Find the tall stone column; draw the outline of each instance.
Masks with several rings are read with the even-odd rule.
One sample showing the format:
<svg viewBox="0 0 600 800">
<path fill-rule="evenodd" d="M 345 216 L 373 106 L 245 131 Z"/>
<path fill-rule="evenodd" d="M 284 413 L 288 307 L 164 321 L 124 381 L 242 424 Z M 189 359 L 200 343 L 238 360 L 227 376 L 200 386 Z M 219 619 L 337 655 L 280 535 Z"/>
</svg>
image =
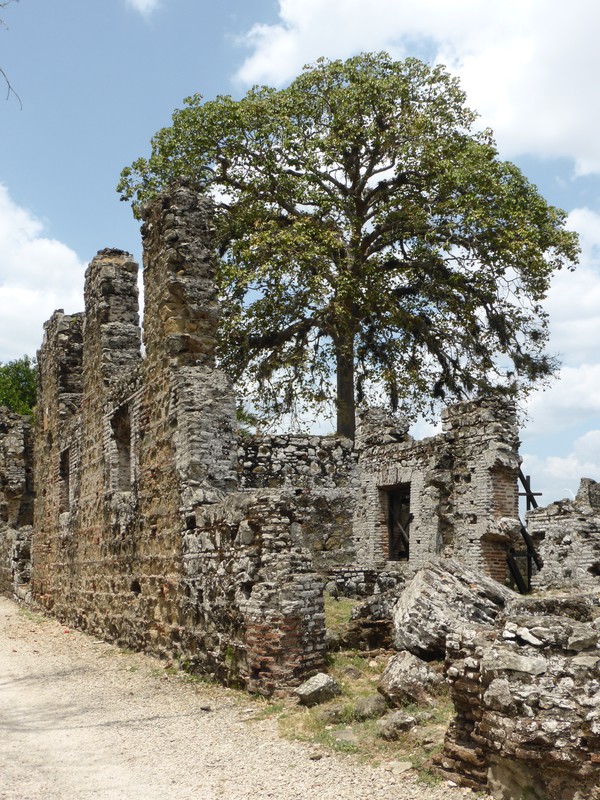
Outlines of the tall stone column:
<svg viewBox="0 0 600 800">
<path fill-rule="evenodd" d="M 145 209 L 143 226 L 145 310 L 144 314 L 145 386 L 157 399 L 162 397 L 161 406 L 169 416 L 158 435 L 168 437 L 172 445 L 183 504 L 187 509 L 199 504 L 220 500 L 222 492 L 235 488 L 237 481 L 235 468 L 237 443 L 234 394 L 224 373 L 215 366 L 215 346 L 219 307 L 214 280 L 214 252 L 211 203 L 185 184 L 179 184 Z"/>
</svg>

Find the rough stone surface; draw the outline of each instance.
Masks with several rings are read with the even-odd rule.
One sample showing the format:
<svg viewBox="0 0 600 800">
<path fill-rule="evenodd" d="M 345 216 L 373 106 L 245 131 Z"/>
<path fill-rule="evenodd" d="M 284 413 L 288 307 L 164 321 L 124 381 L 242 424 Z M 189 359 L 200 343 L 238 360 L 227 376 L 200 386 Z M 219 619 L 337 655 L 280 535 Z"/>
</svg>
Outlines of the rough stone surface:
<svg viewBox="0 0 600 800">
<path fill-rule="evenodd" d="M 332 677 L 324 673 L 318 673 L 293 690 L 294 694 L 298 697 L 300 704 L 307 706 L 313 706 L 330 700 L 341 693 L 341 688 Z"/>
<path fill-rule="evenodd" d="M 501 397 L 490 396 L 474 401 L 460 403 L 445 410 L 442 417 L 443 433 L 417 442 L 408 435 L 405 421 L 386 414 L 379 409 L 370 409 L 360 415 L 356 439 L 361 486 L 357 499 L 353 529 L 357 558 L 360 563 L 382 567 L 387 561 L 386 570 L 398 570 L 409 576 L 429 562 L 433 556 L 454 557 L 476 570 L 503 582 L 506 577 L 506 556 L 508 548 L 520 543 L 514 541 L 515 530 L 519 532 L 517 479 L 519 463 L 518 450 L 518 433 L 515 409 Z M 409 556 L 390 563 L 389 507 L 390 492 L 401 485 L 410 497 L 411 520 L 408 524 Z"/>
<path fill-rule="evenodd" d="M 356 720 L 363 721 L 369 719 L 376 719 L 386 714 L 388 710 L 388 706 L 383 696 L 379 694 L 374 694 L 358 698 L 355 704 L 354 711 L 354 716 Z"/>
<path fill-rule="evenodd" d="M 32 459 L 32 441 L 29 418 L 14 413 L 0 406 L 0 593 L 13 594 L 23 599 L 27 599 L 30 576 L 30 556 L 31 526 L 33 510 Z"/>
<path fill-rule="evenodd" d="M 354 563 L 356 558 L 352 535 L 352 524 L 354 508 L 352 497 L 359 484 L 356 454 L 350 440 L 338 437 L 326 436 L 279 435 L 275 436 L 258 435 L 240 437 L 238 449 L 238 474 L 241 489 L 279 489 L 297 492 L 296 508 L 299 527 L 304 544 L 311 551 L 315 567 L 325 573 Z M 343 594 L 351 593 L 343 588 Z"/>
<path fill-rule="evenodd" d="M 279 489 L 237 493 L 237 436 L 234 394 L 224 375 L 214 365 L 214 345 L 218 311 L 215 292 L 210 207 L 183 185 L 144 211 L 145 359 L 141 358 L 137 295 L 137 265 L 126 252 L 102 250 L 86 271 L 85 313 L 68 317 L 58 311 L 46 326 L 44 343 L 39 354 L 40 388 L 36 435 L 36 499 L 32 586 L 33 597 L 63 620 L 130 647 L 182 659 L 191 667 L 226 682 L 268 694 L 293 686 L 324 665 L 322 578 L 316 574 L 301 535 L 302 524 L 293 493 Z"/>
<path fill-rule="evenodd" d="M 382 648 L 391 649 L 393 645 L 392 609 L 397 599 L 397 595 L 394 591 L 377 594 L 361 602 L 352 610 L 350 620 L 341 642 L 342 646 L 349 648 L 363 650 L 370 650 Z"/>
<path fill-rule="evenodd" d="M 391 706 L 401 706 L 409 704 L 428 705 L 432 704 L 431 690 L 440 684 L 442 680 L 441 675 L 430 668 L 426 662 L 409 652 L 403 651 L 391 657 L 381 677 L 377 688 Z"/>
<path fill-rule="evenodd" d="M 448 638 L 446 669 L 457 716 L 448 732 L 440 762 L 447 774 L 470 786 L 489 786 L 498 800 L 524 796 L 544 800 L 596 800 L 600 795 L 600 621 L 581 622 L 560 614 L 535 614 L 535 602 L 532 598 L 528 615 L 510 607 L 498 629 L 463 628 Z M 543 606 L 545 612 L 552 601 L 546 597 Z M 557 603 L 556 612 L 564 611 L 565 604 Z"/>
<path fill-rule="evenodd" d="M 404 733 L 412 729 L 417 725 L 417 721 L 415 717 L 403 711 L 398 710 L 391 712 L 381 719 L 377 721 L 378 734 L 381 738 L 391 741 L 396 740 Z"/>
<path fill-rule="evenodd" d="M 493 580 L 477 573 L 453 559 L 430 565 L 419 572 L 400 596 L 393 613 L 394 629 L 394 642 L 397 649 L 406 650 L 426 660 L 441 659 L 445 654 L 447 637 L 467 622 L 494 626 L 499 615 L 513 595 L 511 591 Z"/>
<path fill-rule="evenodd" d="M 571 585 L 589 589 L 600 588 L 600 483 L 589 479 L 582 479 L 577 495 L 573 500 L 562 500 L 529 512 L 527 516 L 527 526 L 543 560 L 544 568 L 534 576 L 534 587 L 541 589 L 561 588 Z"/>
</svg>

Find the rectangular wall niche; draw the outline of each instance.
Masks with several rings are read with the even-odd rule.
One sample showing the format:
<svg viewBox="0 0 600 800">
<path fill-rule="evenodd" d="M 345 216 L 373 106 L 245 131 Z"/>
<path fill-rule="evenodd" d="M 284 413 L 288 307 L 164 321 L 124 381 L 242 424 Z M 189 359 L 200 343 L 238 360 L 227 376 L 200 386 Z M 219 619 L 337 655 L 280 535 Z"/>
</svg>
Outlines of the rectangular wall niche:
<svg viewBox="0 0 600 800">
<path fill-rule="evenodd" d="M 116 447 L 116 465 L 115 475 L 116 479 L 114 483 L 117 491 L 131 491 L 132 487 L 131 470 L 131 420 L 129 406 L 124 404 L 116 411 L 111 420 L 111 424 L 114 440 Z"/>
<path fill-rule="evenodd" d="M 67 448 L 60 453 L 59 468 L 59 513 L 63 513 L 69 511 L 70 507 L 70 450 Z"/>
<path fill-rule="evenodd" d="M 409 535 L 410 524 L 413 517 L 410 510 L 410 483 L 403 483 L 383 489 L 385 504 L 387 508 L 388 552 L 388 560 L 395 561 L 409 560 Z"/>
</svg>

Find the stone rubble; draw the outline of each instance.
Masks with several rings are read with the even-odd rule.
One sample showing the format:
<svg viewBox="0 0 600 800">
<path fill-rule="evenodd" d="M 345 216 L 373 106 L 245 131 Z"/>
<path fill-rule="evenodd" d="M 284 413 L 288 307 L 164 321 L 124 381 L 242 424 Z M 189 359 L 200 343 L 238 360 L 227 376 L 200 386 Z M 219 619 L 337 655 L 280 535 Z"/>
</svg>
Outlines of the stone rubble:
<svg viewBox="0 0 600 800">
<path fill-rule="evenodd" d="M 428 565 L 418 573 L 402 593 L 393 611 L 395 649 L 408 651 L 426 660 L 441 659 L 445 655 L 447 638 L 466 622 L 494 627 L 499 615 L 513 596 L 511 591 L 493 580 L 477 574 L 455 559 Z"/>
<path fill-rule="evenodd" d="M 330 676 L 325 673 L 318 673 L 293 690 L 294 694 L 302 705 L 308 706 L 312 706 L 329 701 L 341 693 L 341 688 L 337 682 Z"/>
<path fill-rule="evenodd" d="M 535 600 L 531 597 L 527 614 L 523 614 L 518 604 L 508 607 L 501 623 L 495 630 L 479 627 L 463 627 L 447 638 L 446 671 L 457 716 L 449 729 L 439 763 L 446 774 L 466 786 L 489 787 L 497 800 L 526 796 L 539 800 L 597 800 L 600 796 L 600 619 L 597 614 L 592 621 L 582 622 L 565 615 L 566 604 L 557 601 L 554 615 L 545 613 L 553 602 L 547 598 L 542 602 L 542 613 L 535 614 Z"/>
<path fill-rule="evenodd" d="M 442 682 L 442 676 L 432 669 L 426 662 L 406 650 L 391 657 L 379 681 L 377 689 L 390 705 L 400 707 L 411 704 L 428 706 L 435 704 L 430 692 Z"/>
</svg>

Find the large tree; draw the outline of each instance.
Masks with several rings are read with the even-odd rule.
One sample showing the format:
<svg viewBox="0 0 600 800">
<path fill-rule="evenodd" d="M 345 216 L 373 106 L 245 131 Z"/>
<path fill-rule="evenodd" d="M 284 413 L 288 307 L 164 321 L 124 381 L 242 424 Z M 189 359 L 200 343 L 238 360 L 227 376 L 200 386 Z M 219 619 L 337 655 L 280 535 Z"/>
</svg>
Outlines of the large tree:
<svg viewBox="0 0 600 800">
<path fill-rule="evenodd" d="M 152 140 L 152 154 L 123 171 L 119 189 L 138 215 L 142 204 L 182 175 L 214 198 L 220 251 L 218 278 L 224 302 L 220 352 L 223 364 L 267 414 L 280 414 L 297 404 L 318 405 L 335 395 L 338 433 L 353 436 L 356 403 L 385 390 L 394 408 L 421 412 L 436 398 L 465 396 L 499 386 L 508 391 L 523 390 L 552 373 L 555 362 L 546 354 L 547 320 L 542 305 L 553 271 L 577 262 L 577 236 L 565 230 L 565 212 L 549 206 L 514 164 L 500 160 L 490 131 L 475 130 L 476 115 L 467 108 L 459 83 L 440 66 L 432 68 L 416 59 L 397 61 L 383 53 L 359 55 L 344 62 L 320 59 L 283 90 L 257 86 L 239 101 L 224 95 L 206 103 L 196 94 Z"/>
</svg>

